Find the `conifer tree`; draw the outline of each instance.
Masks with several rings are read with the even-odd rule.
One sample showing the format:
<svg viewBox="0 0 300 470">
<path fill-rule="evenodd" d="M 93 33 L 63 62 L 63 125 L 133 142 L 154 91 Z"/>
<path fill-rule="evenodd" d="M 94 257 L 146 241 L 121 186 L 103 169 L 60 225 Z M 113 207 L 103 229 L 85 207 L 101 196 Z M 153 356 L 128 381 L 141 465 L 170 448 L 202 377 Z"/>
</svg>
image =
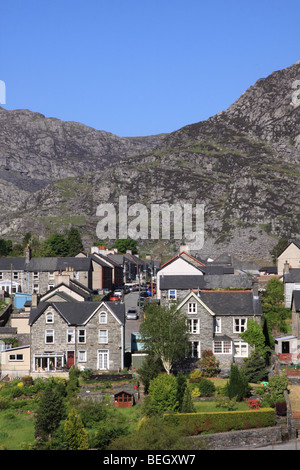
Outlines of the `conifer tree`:
<svg viewBox="0 0 300 470">
<path fill-rule="evenodd" d="M 184 394 L 181 408 L 181 412 L 184 413 L 191 413 L 195 412 L 195 408 L 193 403 L 190 391 L 188 387 L 189 386 L 186 386 Z"/>
<path fill-rule="evenodd" d="M 69 450 L 85 450 L 89 448 L 88 434 L 83 424 L 82 420 L 80 416 L 75 409 L 72 409 L 69 414 L 67 419 L 64 425 L 64 431 Z"/>
</svg>

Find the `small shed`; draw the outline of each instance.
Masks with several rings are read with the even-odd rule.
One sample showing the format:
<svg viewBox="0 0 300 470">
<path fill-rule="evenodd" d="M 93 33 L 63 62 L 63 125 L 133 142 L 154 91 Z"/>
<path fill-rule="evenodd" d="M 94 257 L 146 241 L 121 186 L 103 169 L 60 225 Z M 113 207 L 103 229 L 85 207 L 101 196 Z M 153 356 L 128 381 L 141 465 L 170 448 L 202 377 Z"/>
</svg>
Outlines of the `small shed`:
<svg viewBox="0 0 300 470">
<path fill-rule="evenodd" d="M 133 386 L 126 386 L 126 385 L 122 387 L 118 387 L 114 392 L 114 406 L 117 407 L 131 407 L 135 404 L 138 399 L 138 389 L 137 385 Z"/>
</svg>

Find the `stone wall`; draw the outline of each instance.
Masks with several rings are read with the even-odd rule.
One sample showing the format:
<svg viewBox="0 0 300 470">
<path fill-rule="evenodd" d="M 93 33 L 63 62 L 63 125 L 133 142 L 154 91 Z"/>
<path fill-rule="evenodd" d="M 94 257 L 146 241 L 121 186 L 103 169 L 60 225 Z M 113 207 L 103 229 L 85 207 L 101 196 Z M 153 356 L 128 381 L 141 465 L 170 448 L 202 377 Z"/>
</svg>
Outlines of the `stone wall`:
<svg viewBox="0 0 300 470">
<path fill-rule="evenodd" d="M 193 440 L 192 449 L 198 449 L 205 448 L 211 450 L 217 450 L 242 448 L 244 449 L 248 447 L 258 447 L 275 444 L 282 441 L 281 432 L 281 426 L 275 426 L 273 427 L 259 428 L 236 431 L 225 432 L 223 433 L 208 434 L 200 436 L 193 436 L 188 439 Z"/>
</svg>

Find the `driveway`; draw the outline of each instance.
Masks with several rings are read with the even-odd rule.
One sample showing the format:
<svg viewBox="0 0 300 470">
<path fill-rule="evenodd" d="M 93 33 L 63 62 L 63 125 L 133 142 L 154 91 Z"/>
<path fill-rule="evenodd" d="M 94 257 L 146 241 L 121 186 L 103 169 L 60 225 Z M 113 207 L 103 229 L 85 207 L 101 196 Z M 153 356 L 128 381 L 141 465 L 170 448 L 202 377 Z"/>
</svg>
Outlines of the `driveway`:
<svg viewBox="0 0 300 470">
<path fill-rule="evenodd" d="M 125 318 L 125 350 L 127 351 L 131 351 L 131 333 L 134 333 L 139 332 L 139 328 L 141 321 L 141 315 L 139 309 L 140 307 L 137 306 L 138 298 L 139 295 L 138 292 L 131 292 L 127 294 L 126 294 L 124 298 L 125 304 L 125 311 L 127 311 L 129 307 L 130 308 L 136 308 L 139 314 L 139 316 L 138 320 L 126 320 Z"/>
</svg>

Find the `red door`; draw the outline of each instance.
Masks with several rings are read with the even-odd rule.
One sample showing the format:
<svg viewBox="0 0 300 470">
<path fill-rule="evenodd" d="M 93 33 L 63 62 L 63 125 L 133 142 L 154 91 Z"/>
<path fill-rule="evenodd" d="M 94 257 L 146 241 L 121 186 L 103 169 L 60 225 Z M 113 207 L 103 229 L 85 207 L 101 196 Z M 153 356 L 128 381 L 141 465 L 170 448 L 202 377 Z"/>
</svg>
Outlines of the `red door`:
<svg viewBox="0 0 300 470">
<path fill-rule="evenodd" d="M 74 351 L 67 351 L 67 366 L 69 370 L 74 364 Z"/>
</svg>

